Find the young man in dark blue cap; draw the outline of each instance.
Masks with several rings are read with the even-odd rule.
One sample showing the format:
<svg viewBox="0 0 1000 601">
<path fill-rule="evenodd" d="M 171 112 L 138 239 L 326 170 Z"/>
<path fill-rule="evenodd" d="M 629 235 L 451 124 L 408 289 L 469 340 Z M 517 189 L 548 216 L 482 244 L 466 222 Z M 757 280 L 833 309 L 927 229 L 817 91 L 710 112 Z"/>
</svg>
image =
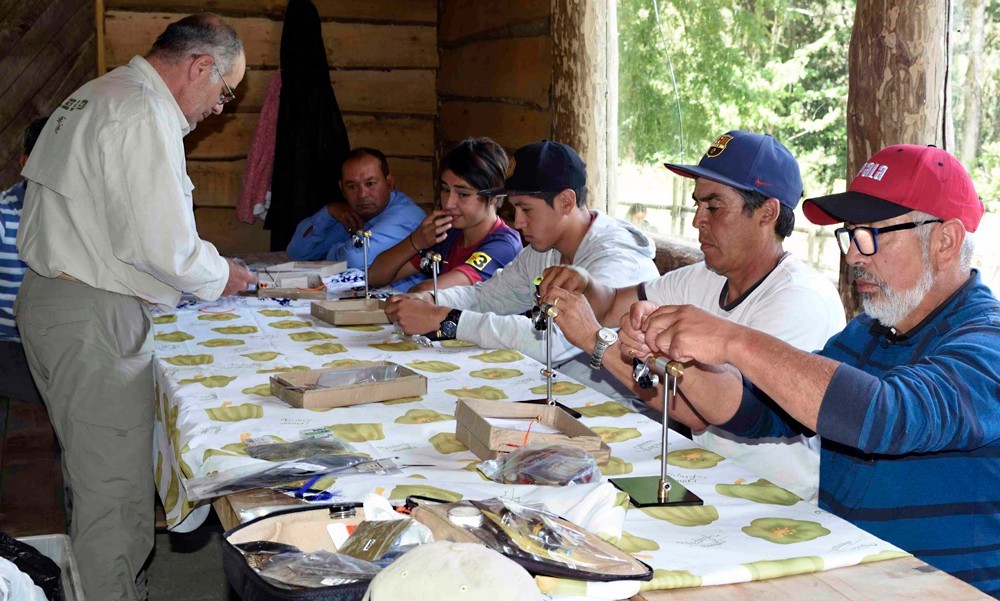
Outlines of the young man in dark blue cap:
<svg viewBox="0 0 1000 601">
<path fill-rule="evenodd" d="M 694 221 L 705 260 L 636 286 L 615 289 L 602 284 L 578 269 L 553 269 L 546 273 L 542 292 L 548 302 L 558 302 L 561 312 L 556 320 L 570 341 L 594 356 L 594 364 L 611 372 L 622 382 L 632 385 L 635 395 L 655 405 L 661 397 L 656 391 L 642 390 L 633 384 L 631 356 L 622 357 L 617 343 L 607 327 L 622 323 L 621 338 L 628 339 L 631 319 L 639 323 L 659 305 L 692 304 L 730 320 L 767 332 L 802 349 L 815 350 L 844 326 L 844 312 L 838 294 L 831 282 L 784 251 L 782 243 L 795 227 L 793 211 L 803 191 L 798 165 L 791 153 L 771 136 L 732 130 L 715 140 L 697 165 L 665 165 L 680 176 L 696 179 L 693 197 L 696 207 Z M 818 442 L 807 436 L 795 436 L 768 441 L 741 439 L 710 426 L 689 404 L 681 402 L 670 416 L 695 430 L 693 439 L 703 446 L 739 463 L 810 501 L 815 501 L 818 487 Z"/>
<path fill-rule="evenodd" d="M 455 338 L 474 343 L 484 348 L 516 349 L 540 361 L 545 359 L 544 340 L 530 319 L 523 314 L 533 306 L 536 279 L 550 266 L 562 264 L 580 266 L 592 274 L 595 279 L 608 285 L 628 285 L 652 279 L 658 275 L 653 259 L 655 252 L 652 241 L 628 223 L 586 208 L 586 167 L 573 148 L 544 139 L 521 148 L 514 155 L 515 169 L 503 188 L 479 192 L 486 196 L 507 196 L 515 207 L 514 226 L 529 244 L 513 261 L 489 280 L 470 287 L 457 287 L 439 291 L 438 306 L 433 305 L 430 293 L 390 297 L 385 312 L 410 335 L 441 331 L 443 338 Z M 627 389 L 616 390 L 614 380 L 587 367 L 589 358 L 567 341 L 557 328 L 553 328 L 553 363 L 565 374 L 610 396 L 618 396 Z"/>
</svg>

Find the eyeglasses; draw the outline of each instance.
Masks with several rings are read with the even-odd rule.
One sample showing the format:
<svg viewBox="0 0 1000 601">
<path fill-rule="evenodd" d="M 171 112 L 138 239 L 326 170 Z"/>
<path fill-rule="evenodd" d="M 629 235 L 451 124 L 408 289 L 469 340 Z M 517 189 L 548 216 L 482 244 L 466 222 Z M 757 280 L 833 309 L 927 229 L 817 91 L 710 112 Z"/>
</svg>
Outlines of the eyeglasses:
<svg viewBox="0 0 1000 601">
<path fill-rule="evenodd" d="M 223 77 L 222 73 L 218 68 L 215 62 L 212 66 L 218 76 L 222 81 L 225 88 L 225 93 L 220 93 L 219 104 L 223 105 L 235 99 L 235 94 Z"/>
<path fill-rule="evenodd" d="M 844 255 L 848 254 L 852 239 L 860 255 L 871 256 L 878 252 L 877 235 L 897 231 L 912 229 L 922 225 L 936 223 L 944 223 L 941 219 L 905 223 L 878 228 L 860 226 L 849 228 L 845 227 L 837 228 L 834 233 L 839 245 L 840 249 Z"/>
</svg>

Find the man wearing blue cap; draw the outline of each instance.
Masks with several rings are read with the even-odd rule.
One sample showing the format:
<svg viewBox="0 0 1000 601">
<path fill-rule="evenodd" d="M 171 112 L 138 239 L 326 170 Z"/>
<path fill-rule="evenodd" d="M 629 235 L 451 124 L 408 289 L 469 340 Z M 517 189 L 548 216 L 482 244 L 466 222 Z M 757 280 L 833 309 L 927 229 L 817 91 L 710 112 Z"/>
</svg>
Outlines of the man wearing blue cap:
<svg viewBox="0 0 1000 601">
<path fill-rule="evenodd" d="M 783 250 L 783 239 L 794 231 L 794 210 L 803 191 L 798 164 L 789 151 L 773 137 L 736 130 L 715 139 L 698 165 L 665 165 L 680 176 L 696 179 L 693 197 L 697 209 L 693 221 L 705 260 L 636 286 L 615 289 L 601 284 L 579 269 L 554 268 L 546 272 L 542 292 L 546 302 L 557 303 L 561 311 L 556 320 L 570 341 L 593 356 L 591 366 L 608 370 L 649 404 L 657 405 L 661 396 L 656 390 L 642 390 L 633 382 L 631 356 L 621 356 L 620 345 L 631 339 L 650 313 L 660 305 L 694 305 L 730 320 L 773 335 L 799 348 L 814 351 L 845 324 L 843 307 L 833 283 Z M 739 463 L 810 501 L 815 501 L 818 488 L 818 440 L 806 435 L 764 440 L 740 438 L 711 426 L 685 401 L 671 408 L 671 417 L 692 428 L 695 442 Z M 622 343 L 610 328 L 620 324 Z"/>
<path fill-rule="evenodd" d="M 655 252 L 652 240 L 628 223 L 588 209 L 586 205 L 586 167 L 574 149 L 560 143 L 544 140 L 523 147 L 514 154 L 515 169 L 503 188 L 480 191 L 481 196 L 507 196 L 515 208 L 514 227 L 520 231 L 529 246 L 493 278 L 475 285 L 441 290 L 435 307 L 430 293 L 392 296 L 387 303 L 386 314 L 409 334 L 433 333 L 440 339 L 458 339 L 474 343 L 484 348 L 516 349 L 540 361 L 545 361 L 545 341 L 525 313 L 533 307 L 535 281 L 550 266 L 563 264 L 580 266 L 605 285 L 618 284 L 629 285 L 652 279 L 658 275 L 653 259 Z M 608 375 L 587 368 L 589 358 L 568 342 L 556 326 L 552 333 L 552 353 L 554 365 L 563 373 L 609 396 L 618 396 L 629 392 Z"/>
</svg>

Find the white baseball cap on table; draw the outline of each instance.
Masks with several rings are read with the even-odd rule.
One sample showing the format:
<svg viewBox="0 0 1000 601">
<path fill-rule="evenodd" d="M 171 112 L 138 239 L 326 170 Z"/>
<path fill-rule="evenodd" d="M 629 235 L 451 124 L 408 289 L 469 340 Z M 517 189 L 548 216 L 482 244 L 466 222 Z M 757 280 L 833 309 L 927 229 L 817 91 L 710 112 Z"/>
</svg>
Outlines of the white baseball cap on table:
<svg viewBox="0 0 1000 601">
<path fill-rule="evenodd" d="M 406 553 L 382 571 L 372 581 L 362 601 L 497 601 L 503 599 L 522 601 L 542 601 L 544 597 L 528 572 L 514 561 L 480 544 L 439 541 L 422 545 Z"/>
</svg>

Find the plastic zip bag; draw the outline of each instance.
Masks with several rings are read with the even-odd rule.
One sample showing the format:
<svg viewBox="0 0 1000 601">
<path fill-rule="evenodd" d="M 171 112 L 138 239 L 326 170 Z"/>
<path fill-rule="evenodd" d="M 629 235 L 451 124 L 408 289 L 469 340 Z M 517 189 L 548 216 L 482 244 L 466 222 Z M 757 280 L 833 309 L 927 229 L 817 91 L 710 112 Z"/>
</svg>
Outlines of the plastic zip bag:
<svg viewBox="0 0 1000 601">
<path fill-rule="evenodd" d="M 550 445 L 533 443 L 495 459 L 482 462 L 476 467 L 489 479 L 504 484 L 562 485 L 591 483 L 600 480 L 601 473 L 594 458 L 588 453 L 580 448 L 567 445 Z"/>
<path fill-rule="evenodd" d="M 374 563 L 339 553 L 320 550 L 308 553 L 284 553 L 273 556 L 260 571 L 261 576 L 277 584 L 285 586 L 315 588 L 333 586 L 372 579 L 382 568 Z"/>
</svg>

